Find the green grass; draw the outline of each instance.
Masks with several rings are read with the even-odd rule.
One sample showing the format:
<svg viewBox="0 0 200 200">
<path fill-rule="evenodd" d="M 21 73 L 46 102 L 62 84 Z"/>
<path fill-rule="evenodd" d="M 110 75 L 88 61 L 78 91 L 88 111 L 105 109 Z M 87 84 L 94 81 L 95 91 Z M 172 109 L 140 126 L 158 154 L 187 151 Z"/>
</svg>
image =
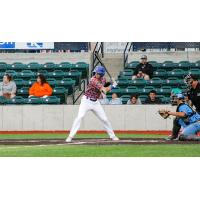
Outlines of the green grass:
<svg viewBox="0 0 200 200">
<path fill-rule="evenodd" d="M 92 146 L 88 145 L 87 146 L 83 145 L 77 146 L 63 145 L 59 146 L 54 145 L 44 146 L 8 146 L 0 145 L 0 156 L 13 157 L 181 157 L 185 156 L 190 157 L 200 157 L 200 145 L 196 144 L 181 145 L 177 145 L 172 145 L 96 145 Z M 66 138 L 66 134 L 18 134 L 14 135 L 10 134 L 1 134 L 0 139 L 24 139 L 28 138 L 30 139 L 43 138 Z M 119 137 L 140 137 L 151 138 L 166 137 L 161 135 L 142 135 L 122 134 L 118 134 Z M 87 138 L 104 138 L 108 136 L 105 134 L 81 134 L 76 137 Z"/>
</svg>

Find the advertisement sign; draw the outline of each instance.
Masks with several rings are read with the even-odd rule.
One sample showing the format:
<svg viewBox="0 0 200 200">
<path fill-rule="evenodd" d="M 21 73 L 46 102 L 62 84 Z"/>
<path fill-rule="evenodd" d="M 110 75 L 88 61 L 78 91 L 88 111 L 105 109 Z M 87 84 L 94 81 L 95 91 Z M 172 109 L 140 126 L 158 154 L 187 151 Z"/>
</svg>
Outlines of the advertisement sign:
<svg viewBox="0 0 200 200">
<path fill-rule="evenodd" d="M 30 49 L 34 50 L 41 49 L 54 49 L 54 43 L 52 42 L 0 42 L 0 49 Z"/>
</svg>

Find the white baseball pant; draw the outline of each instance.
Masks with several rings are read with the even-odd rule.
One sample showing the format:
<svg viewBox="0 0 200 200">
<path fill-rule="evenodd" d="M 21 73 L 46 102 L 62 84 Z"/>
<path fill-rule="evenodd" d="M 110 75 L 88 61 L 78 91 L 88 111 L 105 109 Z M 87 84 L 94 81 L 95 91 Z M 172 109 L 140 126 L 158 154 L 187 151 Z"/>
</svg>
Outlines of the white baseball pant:
<svg viewBox="0 0 200 200">
<path fill-rule="evenodd" d="M 69 137 L 73 138 L 76 134 L 79 128 L 80 128 L 81 122 L 84 117 L 88 111 L 91 111 L 99 118 L 103 125 L 106 131 L 110 138 L 114 138 L 115 136 L 115 135 L 110 122 L 109 122 L 107 117 L 99 101 L 98 100 L 94 102 L 95 101 L 92 101 L 85 96 L 83 96 L 81 100 L 81 103 L 79 108 L 78 115 L 74 121 L 72 127 L 70 131 Z"/>
</svg>

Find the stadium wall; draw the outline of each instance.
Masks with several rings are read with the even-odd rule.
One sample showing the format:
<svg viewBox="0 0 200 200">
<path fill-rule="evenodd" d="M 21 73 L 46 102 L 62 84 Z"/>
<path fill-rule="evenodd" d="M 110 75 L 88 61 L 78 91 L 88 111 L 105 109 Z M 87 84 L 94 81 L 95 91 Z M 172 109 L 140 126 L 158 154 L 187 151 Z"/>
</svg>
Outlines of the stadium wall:
<svg viewBox="0 0 200 200">
<path fill-rule="evenodd" d="M 4 106 L 0 106 L 0 132 L 7 131 L 61 131 L 70 129 L 75 118 L 77 114 L 79 106 L 73 105 L 8 105 Z M 118 106 L 112 105 L 103 106 L 107 115 L 112 124 L 114 130 L 129 131 L 134 131 L 132 130 L 141 131 L 152 130 L 156 131 L 169 130 L 172 128 L 172 119 L 163 120 L 157 113 L 158 109 L 162 108 L 174 110 L 175 108 L 168 105 L 150 105 L 152 106 L 144 105 L 139 105 L 135 106 L 129 105 L 122 105 Z M 97 131 L 103 130 L 101 124 L 93 113 L 89 112 L 83 120 L 80 130 Z"/>
<path fill-rule="evenodd" d="M 200 51 L 174 51 L 164 52 L 162 51 L 158 52 L 154 52 L 148 51 L 150 52 L 133 52 L 129 53 L 128 62 L 135 61 L 140 61 L 141 54 L 142 55 L 147 55 L 149 61 L 152 61 L 163 62 L 168 60 L 169 61 L 177 62 L 182 61 L 186 61 L 195 62 L 199 60 L 200 60 Z"/>
<path fill-rule="evenodd" d="M 37 62 L 43 64 L 47 62 L 52 62 L 56 63 L 65 62 L 67 61 L 72 63 L 81 62 L 85 62 L 90 64 L 91 57 L 91 53 L 82 52 L 80 53 L 0 53 L 0 62 L 5 62 L 9 64 L 11 64 L 15 62 L 21 62 L 27 64 L 31 62 Z"/>
</svg>

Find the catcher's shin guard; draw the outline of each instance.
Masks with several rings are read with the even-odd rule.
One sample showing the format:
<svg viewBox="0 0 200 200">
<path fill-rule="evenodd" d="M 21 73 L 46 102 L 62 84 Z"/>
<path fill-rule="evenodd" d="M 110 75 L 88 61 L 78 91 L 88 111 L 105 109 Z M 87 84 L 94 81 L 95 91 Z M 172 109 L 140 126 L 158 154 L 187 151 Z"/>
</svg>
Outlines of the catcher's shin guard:
<svg viewBox="0 0 200 200">
<path fill-rule="evenodd" d="M 179 140 L 182 141 L 200 141 L 200 137 L 196 135 L 187 136 L 182 134 L 179 136 Z"/>
</svg>

